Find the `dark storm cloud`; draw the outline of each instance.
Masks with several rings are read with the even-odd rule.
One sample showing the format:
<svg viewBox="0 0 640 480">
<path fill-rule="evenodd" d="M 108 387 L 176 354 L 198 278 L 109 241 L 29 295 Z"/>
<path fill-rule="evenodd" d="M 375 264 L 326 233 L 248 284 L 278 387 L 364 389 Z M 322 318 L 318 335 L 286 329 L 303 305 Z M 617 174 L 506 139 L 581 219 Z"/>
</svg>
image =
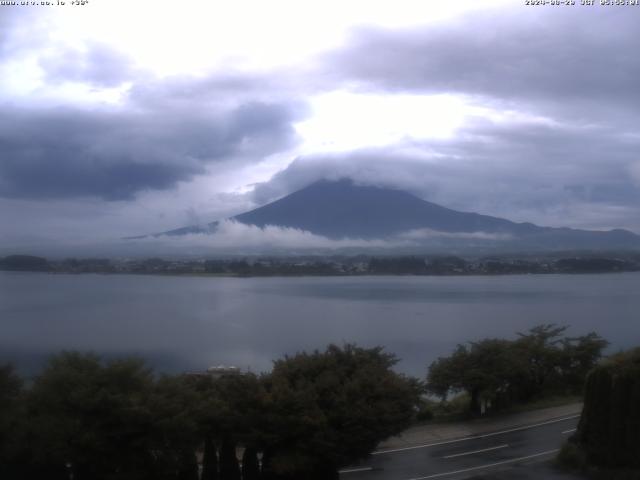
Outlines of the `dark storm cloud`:
<svg viewBox="0 0 640 480">
<path fill-rule="evenodd" d="M 71 48 L 62 49 L 43 55 L 39 60 L 40 67 L 44 70 L 48 83 L 80 82 L 101 87 L 116 86 L 132 78 L 136 73 L 136 69 L 130 59 L 124 54 L 104 45 L 96 43 L 89 43 L 77 49 Z"/>
<path fill-rule="evenodd" d="M 0 198 L 39 199 L 90 197 L 112 200 L 131 200 L 141 191 L 171 189 L 179 182 L 191 180 L 195 176 L 260 161 L 269 154 L 291 147 L 298 139 L 291 124 L 306 114 L 302 105 L 289 97 L 274 95 L 275 83 L 264 75 L 228 72 L 197 78 L 191 76 L 159 78 L 136 67 L 128 56 L 102 43 L 86 42 L 70 47 L 42 40 L 47 31 L 45 15 L 31 13 L 42 9 L 0 8 L 0 61 L 23 57 L 25 48 L 34 56 L 42 70 L 45 85 L 32 100 L 24 103 L 8 101 L 0 108 Z M 83 106 L 82 102 L 61 106 L 48 100 L 38 100 L 38 95 L 58 89 L 62 84 L 77 83 L 98 93 L 103 88 L 122 86 L 126 82 L 133 84 L 117 106 Z M 31 42 L 20 42 L 23 25 L 39 26 Z M 74 95 L 72 85 L 67 93 Z"/>
<path fill-rule="evenodd" d="M 602 227 L 622 226 L 640 231 L 640 136 L 637 129 L 640 113 L 640 72 L 638 8 L 566 8 L 529 9 L 523 8 L 464 17 L 418 29 L 359 28 L 341 49 L 285 71 L 243 72 L 225 68 L 206 78 L 180 77 L 158 79 L 135 68 L 123 53 L 95 43 L 64 50 L 53 45 L 35 52 L 47 85 L 21 106 L 9 103 L 0 106 L 0 194 L 8 203 L 67 204 L 80 197 L 114 200 L 130 199 L 145 190 L 166 190 L 208 172 L 244 166 L 291 147 L 298 140 L 292 125 L 309 113 L 304 104 L 294 99 L 340 89 L 388 94 L 405 93 L 462 95 L 472 104 L 493 109 L 496 114 L 519 113 L 529 120 L 471 118 L 450 140 L 406 140 L 397 145 L 330 155 L 318 154 L 300 158 L 268 182 L 256 186 L 253 199 L 260 205 L 321 178 L 350 177 L 365 183 L 399 187 L 446 206 L 547 224 Z M 52 91 L 69 82 L 99 89 L 133 83 L 121 106 L 88 108 L 81 106 L 61 108 L 38 104 L 42 91 Z M 32 49 L 47 45 L 41 37 L 26 43 L 23 36 L 6 33 L 25 31 L 26 13 L 42 9 L 0 8 L 0 59 L 20 56 L 20 43 Z M 65 85 L 64 95 L 72 94 L 74 85 Z"/>
<path fill-rule="evenodd" d="M 498 215 L 516 220 L 594 228 L 625 227 L 640 231 L 640 193 L 631 171 L 639 162 L 640 138 L 621 138 L 616 130 L 592 132 L 589 128 L 525 123 L 498 124 L 487 121 L 478 121 L 459 132 L 455 138 L 448 140 L 417 141 L 381 148 L 327 155 L 317 155 L 299 158 L 269 181 L 255 186 L 254 199 L 258 204 L 263 204 L 322 178 L 330 179 L 351 178 L 358 182 L 407 190 L 423 198 L 456 209 Z"/>
<path fill-rule="evenodd" d="M 337 79 L 360 81 L 364 87 L 389 91 L 411 91 L 433 93 L 449 92 L 494 97 L 503 100 L 523 100 L 529 102 L 559 101 L 614 102 L 637 107 L 640 94 L 636 81 L 640 76 L 640 59 L 634 46 L 640 42 L 640 31 L 637 27 L 640 10 L 633 8 L 608 8 L 596 6 L 592 8 L 547 9 L 543 12 L 524 8 L 518 10 L 517 15 L 494 12 L 468 16 L 445 25 L 408 30 L 360 29 L 353 34 L 350 46 L 327 56 L 327 63 Z"/>
<path fill-rule="evenodd" d="M 195 99 L 179 106 L 167 107 L 129 105 L 129 109 L 108 112 L 101 110 L 4 108 L 0 114 L 0 196 L 19 198 L 57 198 L 91 196 L 112 200 L 131 199 L 139 191 L 151 189 L 166 189 L 205 171 L 213 165 L 233 159 L 254 160 L 291 144 L 296 138 L 290 123 L 297 114 L 295 108 L 286 104 L 246 103 L 223 109 L 208 108 Z"/>
<path fill-rule="evenodd" d="M 595 227 L 622 226 L 640 231 L 640 131 L 640 89 L 636 88 L 640 72 L 640 59 L 633 46 L 640 42 L 640 31 L 637 27 L 639 9 L 592 7 L 588 8 L 546 9 L 512 9 L 464 16 L 444 24 L 404 30 L 367 27 L 355 30 L 344 48 L 324 55 L 323 73 L 337 85 L 361 92 L 463 95 L 470 103 L 491 109 L 503 120 L 472 118 L 448 140 L 407 140 L 395 146 L 329 155 L 314 155 L 299 159 L 269 182 L 256 186 L 254 197 L 260 204 L 321 178 L 349 177 L 362 182 L 407 189 L 424 198 L 455 208 L 553 224 Z"/>
</svg>

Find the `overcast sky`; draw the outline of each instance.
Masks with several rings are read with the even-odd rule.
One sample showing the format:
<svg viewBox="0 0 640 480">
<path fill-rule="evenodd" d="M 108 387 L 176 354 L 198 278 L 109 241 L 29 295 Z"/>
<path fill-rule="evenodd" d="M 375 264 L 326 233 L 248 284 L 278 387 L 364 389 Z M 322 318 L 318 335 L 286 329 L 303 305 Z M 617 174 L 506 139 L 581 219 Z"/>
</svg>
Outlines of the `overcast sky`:
<svg viewBox="0 0 640 480">
<path fill-rule="evenodd" d="M 224 218 L 276 199 L 320 178 L 351 177 L 359 182 L 403 188 L 444 206 L 546 225 L 601 229 L 621 227 L 640 232 L 640 7 L 626 6 L 524 6 L 524 1 L 332 0 L 238 0 L 223 2 L 208 0 L 91 0 L 85 5 L 43 6 L 0 6 L 0 211 L 0 248 L 6 251 L 51 243 L 89 242 L 165 230 Z"/>
</svg>

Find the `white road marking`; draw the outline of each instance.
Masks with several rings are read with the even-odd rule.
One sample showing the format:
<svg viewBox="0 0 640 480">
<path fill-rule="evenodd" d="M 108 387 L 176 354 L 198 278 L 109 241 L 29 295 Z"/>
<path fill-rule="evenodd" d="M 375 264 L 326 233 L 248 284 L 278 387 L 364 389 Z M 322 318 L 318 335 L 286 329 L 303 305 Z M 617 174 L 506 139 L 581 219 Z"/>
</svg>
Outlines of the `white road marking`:
<svg viewBox="0 0 640 480">
<path fill-rule="evenodd" d="M 468 452 L 467 452 L 449 455 L 441 458 L 448 459 L 475 454 L 479 453 L 495 450 L 509 447 L 509 445 L 507 444 L 497 446 Z"/>
<path fill-rule="evenodd" d="M 513 463 L 555 453 L 560 450 L 556 449 L 513 459 L 475 467 L 468 468 L 460 470 L 435 474 L 421 477 L 416 477 L 408 480 L 424 480 L 469 472 L 471 471 L 484 469 L 507 464 Z"/>
<path fill-rule="evenodd" d="M 400 448 L 372 452 L 371 455 L 378 455 L 410 450 L 425 448 L 454 443 L 472 440 L 480 439 L 511 432 L 524 430 L 538 427 L 561 422 L 581 417 L 578 415 L 574 415 L 572 416 L 543 422 L 536 424 L 519 427 L 515 427 L 497 432 L 472 436 L 456 439 L 432 443 Z"/>
<path fill-rule="evenodd" d="M 373 467 L 364 467 L 360 468 L 357 468 L 341 470 L 338 473 L 342 474 L 369 471 L 373 470 Z"/>
<path fill-rule="evenodd" d="M 573 428 L 573 429 L 566 430 L 561 432 L 561 434 L 566 434 L 574 432 L 578 429 L 577 428 Z"/>
</svg>

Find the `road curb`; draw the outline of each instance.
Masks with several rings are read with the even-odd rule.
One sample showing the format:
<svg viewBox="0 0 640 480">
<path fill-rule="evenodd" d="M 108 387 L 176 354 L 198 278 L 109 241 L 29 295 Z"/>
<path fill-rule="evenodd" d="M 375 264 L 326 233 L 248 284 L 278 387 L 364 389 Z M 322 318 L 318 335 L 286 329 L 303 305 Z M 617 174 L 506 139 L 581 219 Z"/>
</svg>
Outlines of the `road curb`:
<svg viewBox="0 0 640 480">
<path fill-rule="evenodd" d="M 456 423 L 431 424 L 411 427 L 399 435 L 388 439 L 380 443 L 376 451 L 381 451 L 414 447 L 426 444 L 475 438 L 498 431 L 515 430 L 546 422 L 551 422 L 580 414 L 582 409 L 582 403 L 572 404 L 520 413 Z"/>
</svg>

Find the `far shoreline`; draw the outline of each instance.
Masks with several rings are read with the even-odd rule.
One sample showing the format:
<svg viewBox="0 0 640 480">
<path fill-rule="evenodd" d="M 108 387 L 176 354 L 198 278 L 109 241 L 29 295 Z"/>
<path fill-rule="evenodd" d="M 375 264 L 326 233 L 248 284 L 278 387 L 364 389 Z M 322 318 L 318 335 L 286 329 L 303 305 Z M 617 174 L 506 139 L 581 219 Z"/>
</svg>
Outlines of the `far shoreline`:
<svg viewBox="0 0 640 480">
<path fill-rule="evenodd" d="M 373 274 L 369 273 L 355 274 L 296 274 L 250 275 L 226 273 L 217 274 L 213 273 L 170 273 L 158 272 L 154 273 L 132 272 L 66 272 L 32 271 L 0 270 L 0 273 L 45 274 L 52 276 L 85 276 L 92 275 L 109 277 L 116 276 L 163 277 L 177 278 L 181 277 L 190 278 L 228 278 L 245 279 L 268 278 L 439 278 L 453 278 L 512 277 L 539 276 L 573 276 L 638 274 L 640 270 L 626 271 L 575 272 L 531 272 L 495 273 L 473 273 L 465 274 L 455 273 L 433 274 L 409 274 L 397 273 Z"/>
<path fill-rule="evenodd" d="M 194 258 L 171 259 L 155 257 L 147 258 L 80 258 L 52 259 L 30 255 L 10 255 L 0 259 L 0 271 L 42 272 L 56 274 L 129 274 L 177 276 L 247 278 L 274 277 L 351 277 L 374 276 L 424 276 L 439 277 L 571 274 L 587 274 L 633 272 L 640 271 L 640 252 L 582 253 L 567 253 L 563 254 L 531 254 L 473 257 L 450 255 L 342 256 L 292 256 L 286 257 L 264 256 L 260 257 Z"/>
</svg>

